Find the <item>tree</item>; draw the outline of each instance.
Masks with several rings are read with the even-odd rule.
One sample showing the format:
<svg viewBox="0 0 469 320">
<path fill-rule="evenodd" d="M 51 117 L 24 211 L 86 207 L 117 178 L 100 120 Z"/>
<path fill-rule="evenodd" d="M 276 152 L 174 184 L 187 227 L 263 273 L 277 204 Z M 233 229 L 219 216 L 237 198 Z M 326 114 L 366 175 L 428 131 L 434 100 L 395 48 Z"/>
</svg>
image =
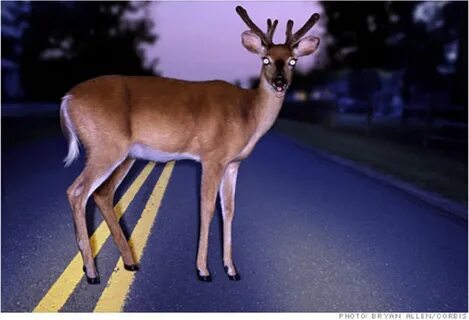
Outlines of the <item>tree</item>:
<svg viewBox="0 0 469 320">
<path fill-rule="evenodd" d="M 348 2 L 326 1 L 322 3 L 328 20 L 327 25 L 327 30 L 333 41 L 328 47 L 328 54 L 331 67 L 336 68 L 378 68 L 391 69 L 401 64 L 403 59 L 401 49 L 403 39 L 406 35 L 406 30 L 412 17 L 416 2 Z"/>
<path fill-rule="evenodd" d="M 21 99 L 24 93 L 22 89 L 19 76 L 21 67 L 19 61 L 21 56 L 22 50 L 20 42 L 25 26 L 25 24 L 22 18 L 28 9 L 28 5 L 24 2 L 5 2 L 1 2 L 1 14 L 2 26 L 1 30 L 2 62 L 2 84 L 1 88 L 3 101 L 10 99 Z"/>
<path fill-rule="evenodd" d="M 143 66 L 141 53 L 137 45 L 143 43 L 150 43 L 156 40 L 156 36 L 150 33 L 152 25 L 150 20 L 146 18 L 128 20 L 124 19 L 126 13 L 144 10 L 149 3 L 145 2 L 140 3 L 116 2 L 31 2 L 29 14 L 25 18 L 28 24 L 21 39 L 22 45 L 21 63 L 23 85 L 28 98 L 34 100 L 57 100 L 75 84 L 90 78 L 105 74 L 133 74 L 148 75 L 153 73 L 153 66 Z"/>
<path fill-rule="evenodd" d="M 467 28 L 467 2 L 348 2 L 324 1 L 323 5 L 328 19 L 327 29 L 334 42 L 328 46 L 330 67 L 334 69 L 346 68 L 359 69 L 369 68 L 395 70 L 404 68 L 404 95 L 409 96 L 410 86 L 417 86 L 426 91 L 452 91 L 454 98 L 467 106 Z M 456 61 L 451 55 L 458 57 Z"/>
<path fill-rule="evenodd" d="M 468 8 L 468 2 L 462 2 L 458 3 L 454 2 L 450 2 L 444 7 L 444 11 L 443 13 L 445 17 L 444 23 L 446 24 L 444 30 L 447 31 L 445 36 L 448 40 L 457 42 L 457 60 L 455 64 L 454 84 L 452 87 L 453 99 L 453 103 L 467 107 L 468 103 L 468 97 L 467 93 L 468 83 Z"/>
<path fill-rule="evenodd" d="M 21 53 L 21 49 L 19 41 L 21 38 L 25 25 L 23 20 L 22 22 L 22 17 L 27 11 L 27 5 L 23 2 L 1 2 L 1 9 L 2 31 L 1 35 L 2 49 L 2 59 L 7 59 L 13 62 L 18 62 Z"/>
</svg>

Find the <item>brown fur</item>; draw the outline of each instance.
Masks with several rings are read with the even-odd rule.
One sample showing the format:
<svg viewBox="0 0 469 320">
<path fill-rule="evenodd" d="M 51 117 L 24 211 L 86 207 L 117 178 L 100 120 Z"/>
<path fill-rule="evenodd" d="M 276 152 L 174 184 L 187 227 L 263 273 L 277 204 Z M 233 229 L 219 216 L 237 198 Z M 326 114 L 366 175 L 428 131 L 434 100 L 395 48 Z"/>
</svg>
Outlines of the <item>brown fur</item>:
<svg viewBox="0 0 469 320">
<path fill-rule="evenodd" d="M 264 55 L 273 62 L 262 67 L 259 87 L 254 90 L 242 89 L 223 81 L 194 82 L 158 77 L 119 76 L 115 75 L 98 77 L 79 84 L 70 90 L 61 107 L 61 122 L 70 143 L 70 147 L 67 164 L 77 156 L 77 136 L 86 150 L 87 160 L 84 170 L 68 189 L 67 194 L 72 208 L 77 241 L 82 254 L 88 278 L 97 278 L 97 273 L 92 256 L 85 219 L 85 209 L 88 198 L 92 194 L 105 219 L 126 265 L 134 265 L 135 261 L 112 209 L 114 192 L 132 165 L 132 150 L 136 147 L 152 150 L 153 154 L 165 153 L 176 159 L 182 153 L 200 161 L 202 165 L 199 246 L 197 258 L 198 276 L 208 277 L 207 256 L 209 224 L 213 216 L 216 197 L 220 193 L 224 223 L 224 260 L 228 275 L 235 276 L 237 272 L 232 260 L 231 243 L 231 231 L 234 212 L 234 199 L 236 179 L 240 161 L 248 156 L 257 142 L 273 124 L 281 108 L 284 92 L 278 93 L 273 86 L 274 76 L 280 72 L 284 75 L 287 88 L 291 81 L 294 68 L 288 64 L 289 60 L 313 52 L 319 42 L 310 38 L 298 46 L 299 50 L 286 45 L 271 45 L 264 47 L 254 33 L 244 32 L 243 43 L 248 50 Z M 270 41 L 277 22 L 269 23 L 271 34 L 263 36 L 266 42 Z M 245 21 L 253 25 L 245 11 L 237 9 Z"/>
<path fill-rule="evenodd" d="M 132 146 L 137 144 L 168 153 L 188 153 L 199 158 L 203 167 L 201 194 L 201 226 L 197 267 L 202 276 L 210 274 L 206 265 L 208 226 L 213 214 L 217 191 L 228 166 L 233 163 L 232 175 L 236 175 L 239 161 L 247 157 L 260 137 L 271 127 L 281 107 L 284 97 L 276 97 L 266 79 L 262 77 L 260 87 L 256 90 L 242 89 L 222 81 L 193 82 L 157 77 L 130 77 L 113 75 L 95 78 L 79 84 L 70 90 L 67 106 L 68 114 L 87 155 L 87 166 L 67 192 L 73 210 L 78 244 L 83 255 L 88 277 L 97 277 L 88 240 L 84 212 L 88 194 L 94 192 L 94 197 L 106 220 L 126 265 L 135 264 L 130 249 L 122 237 L 118 222 L 110 216 L 114 191 L 122 178 L 123 166 L 128 166 L 129 162 L 119 163 L 127 157 Z M 225 262 L 229 274 L 234 275 L 236 271 L 231 256 L 231 227 L 235 197 L 225 192 L 225 237 Z M 97 180 L 113 171 L 117 165 L 117 178 L 110 177 L 95 192 L 94 185 Z M 225 184 L 227 191 L 234 194 L 234 182 L 230 181 Z"/>
<path fill-rule="evenodd" d="M 241 89 L 223 81 L 192 82 L 156 77 L 103 76 L 79 84 L 70 91 L 71 97 L 69 112 L 81 141 L 87 150 L 94 146 L 97 138 L 113 144 L 117 141 L 128 148 L 134 143 L 141 143 L 164 152 L 179 153 L 185 152 L 200 156 L 203 160 L 215 152 L 228 162 L 234 159 L 252 136 L 256 127 L 255 91 Z M 226 150 L 218 148 L 227 139 L 231 142 Z M 175 95 L 174 92 L 184 92 L 184 95 Z"/>
</svg>

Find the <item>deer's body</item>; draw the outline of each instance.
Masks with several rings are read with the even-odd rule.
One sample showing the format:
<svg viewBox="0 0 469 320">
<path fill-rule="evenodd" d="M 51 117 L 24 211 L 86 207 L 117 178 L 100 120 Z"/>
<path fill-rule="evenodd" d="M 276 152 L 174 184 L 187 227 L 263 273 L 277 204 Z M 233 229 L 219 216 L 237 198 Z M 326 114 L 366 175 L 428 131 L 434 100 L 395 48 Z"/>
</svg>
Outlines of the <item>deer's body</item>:
<svg viewBox="0 0 469 320">
<path fill-rule="evenodd" d="M 99 139 L 108 140 L 110 144 L 117 141 L 128 149 L 128 156 L 157 161 L 168 161 L 188 158 L 200 161 L 219 161 L 225 163 L 242 160 L 248 155 L 257 141 L 272 125 L 282 105 L 283 98 L 264 98 L 270 94 L 261 90 L 246 90 L 223 81 L 192 82 L 159 77 L 102 76 L 82 83 L 73 88 L 66 97 L 66 110 L 74 125 L 82 143 L 87 150 Z M 184 93 L 175 96 L 174 91 Z"/>
<path fill-rule="evenodd" d="M 85 217 L 87 199 L 92 195 L 110 229 L 114 240 L 122 256 L 125 268 L 133 272 L 139 269 L 113 210 L 113 194 L 132 165 L 135 158 L 164 162 L 171 160 L 194 159 L 202 164 L 199 245 L 197 259 L 197 277 L 203 281 L 211 281 L 207 264 L 208 230 L 214 213 L 216 196 L 220 194 L 223 219 L 223 258 L 226 272 L 231 280 L 240 280 L 232 259 L 231 238 L 236 181 L 240 161 L 249 155 L 257 142 L 273 124 L 281 108 L 286 90 L 291 81 L 294 66 L 298 57 L 315 52 L 320 40 L 314 37 L 301 38 L 320 17 L 314 14 L 303 27 L 293 35 L 291 19 L 287 25 L 287 42 L 281 45 L 272 44 L 272 39 L 277 23 L 268 20 L 268 30 L 265 34 L 252 22 L 243 8 L 237 6 L 238 13 L 251 30 L 242 33 L 242 43 L 249 51 L 263 56 L 259 88 L 251 90 L 242 89 L 223 81 L 194 82 L 158 77 L 115 76 L 104 76 L 89 80 L 74 87 L 62 98 L 61 111 L 61 123 L 69 142 L 69 151 L 65 161 L 67 167 L 79 154 L 79 141 L 84 146 L 87 156 L 85 168 L 67 191 L 73 214 L 77 243 L 82 254 L 86 276 L 89 283 L 99 283 L 89 241 Z"/>
</svg>

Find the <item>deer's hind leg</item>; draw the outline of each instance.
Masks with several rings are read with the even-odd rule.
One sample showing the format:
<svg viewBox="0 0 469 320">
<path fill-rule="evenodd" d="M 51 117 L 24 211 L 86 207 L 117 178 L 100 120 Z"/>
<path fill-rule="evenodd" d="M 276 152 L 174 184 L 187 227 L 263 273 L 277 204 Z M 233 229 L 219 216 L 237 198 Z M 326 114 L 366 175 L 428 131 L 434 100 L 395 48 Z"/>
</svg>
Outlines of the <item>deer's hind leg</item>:
<svg viewBox="0 0 469 320">
<path fill-rule="evenodd" d="M 88 283 L 97 285 L 100 281 L 95 265 L 89 239 L 86 223 L 86 204 L 89 197 L 112 173 L 124 160 L 127 156 L 128 150 L 116 148 L 111 148 L 115 150 L 103 150 L 96 149 L 88 150 L 88 159 L 84 169 L 78 177 L 67 190 L 67 194 L 72 210 L 77 244 L 82 255 L 86 275 Z"/>
<path fill-rule="evenodd" d="M 118 219 L 114 211 L 113 204 L 114 195 L 116 190 L 128 172 L 135 161 L 135 160 L 127 157 L 116 169 L 112 174 L 93 194 L 94 201 L 100 210 L 111 232 L 114 241 L 121 254 L 124 264 L 125 269 L 131 271 L 138 271 L 138 265 L 136 264 L 127 240 L 119 224 Z"/>
</svg>

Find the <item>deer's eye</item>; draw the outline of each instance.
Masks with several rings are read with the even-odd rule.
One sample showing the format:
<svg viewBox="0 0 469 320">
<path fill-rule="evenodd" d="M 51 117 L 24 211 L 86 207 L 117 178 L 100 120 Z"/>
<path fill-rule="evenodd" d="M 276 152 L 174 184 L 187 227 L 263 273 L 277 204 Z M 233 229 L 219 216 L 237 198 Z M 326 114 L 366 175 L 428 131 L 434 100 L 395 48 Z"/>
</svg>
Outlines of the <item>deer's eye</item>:
<svg viewBox="0 0 469 320">
<path fill-rule="evenodd" d="M 296 59 L 290 59 L 289 62 L 290 67 L 291 66 L 295 66 L 296 64 Z"/>
<path fill-rule="evenodd" d="M 262 60 L 263 64 L 266 65 L 270 64 L 270 60 L 266 57 L 265 56 Z"/>
</svg>

